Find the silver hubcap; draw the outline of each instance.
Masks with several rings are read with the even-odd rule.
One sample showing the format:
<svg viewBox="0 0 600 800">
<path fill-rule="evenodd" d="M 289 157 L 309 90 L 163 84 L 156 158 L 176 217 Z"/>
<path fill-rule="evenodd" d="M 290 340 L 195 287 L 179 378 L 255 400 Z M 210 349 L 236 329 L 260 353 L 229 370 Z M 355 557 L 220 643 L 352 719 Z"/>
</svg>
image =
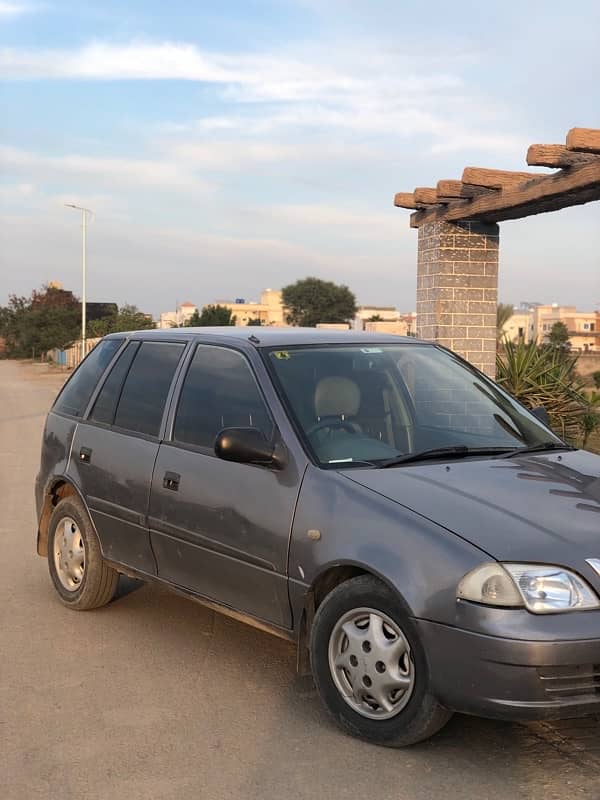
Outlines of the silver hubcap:
<svg viewBox="0 0 600 800">
<path fill-rule="evenodd" d="M 414 688 L 414 667 L 408 642 L 398 624 L 381 611 L 368 608 L 359 608 L 346 613 L 336 623 L 330 637 L 328 652 L 329 666 L 334 682 L 344 699 L 353 710 L 366 717 L 374 719 L 387 719 L 396 715 L 407 705 Z"/>
<path fill-rule="evenodd" d="M 85 549 L 80 530 L 76 522 L 71 517 L 65 517 L 59 523 L 54 535 L 54 562 L 57 574 L 63 587 L 70 591 L 76 591 L 82 583 L 85 569 Z"/>
</svg>

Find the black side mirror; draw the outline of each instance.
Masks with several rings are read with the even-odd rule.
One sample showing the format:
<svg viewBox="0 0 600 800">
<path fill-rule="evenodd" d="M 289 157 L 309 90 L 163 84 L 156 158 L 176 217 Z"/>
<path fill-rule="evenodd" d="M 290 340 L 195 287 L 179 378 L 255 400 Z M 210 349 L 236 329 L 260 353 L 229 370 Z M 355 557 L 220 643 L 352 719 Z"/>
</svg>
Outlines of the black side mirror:
<svg viewBox="0 0 600 800">
<path fill-rule="evenodd" d="M 530 412 L 543 424 L 547 427 L 551 426 L 550 418 L 546 409 L 543 405 L 530 409 Z"/>
<path fill-rule="evenodd" d="M 284 464 L 281 455 L 277 452 L 279 448 L 274 444 L 268 441 L 264 435 L 259 429 L 250 427 L 223 429 L 216 438 L 214 449 L 216 455 L 221 459 L 241 463 L 248 463 L 277 468 L 282 468 Z"/>
</svg>

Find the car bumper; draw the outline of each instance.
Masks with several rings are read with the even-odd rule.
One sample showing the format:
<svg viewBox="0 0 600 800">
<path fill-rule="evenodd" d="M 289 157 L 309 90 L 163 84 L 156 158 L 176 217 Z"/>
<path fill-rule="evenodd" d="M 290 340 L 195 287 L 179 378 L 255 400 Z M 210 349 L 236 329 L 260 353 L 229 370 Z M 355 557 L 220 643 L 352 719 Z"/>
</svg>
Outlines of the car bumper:
<svg viewBox="0 0 600 800">
<path fill-rule="evenodd" d="M 415 619 L 426 652 L 430 673 L 431 691 L 444 706 L 458 712 L 506 720 L 556 719 L 600 713 L 600 626 L 597 638 L 541 640 L 514 639 L 467 630 Z"/>
</svg>

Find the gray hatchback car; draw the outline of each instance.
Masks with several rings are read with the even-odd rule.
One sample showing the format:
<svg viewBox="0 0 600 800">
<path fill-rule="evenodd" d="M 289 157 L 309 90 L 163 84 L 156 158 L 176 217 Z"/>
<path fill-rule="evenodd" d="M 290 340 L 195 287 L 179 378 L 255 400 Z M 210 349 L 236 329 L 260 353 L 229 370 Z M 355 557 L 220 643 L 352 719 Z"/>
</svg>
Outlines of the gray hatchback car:
<svg viewBox="0 0 600 800">
<path fill-rule="evenodd" d="M 161 582 L 220 611 L 296 643 L 300 671 L 311 671 L 324 704 L 341 728 L 366 740 L 390 746 L 409 745 L 437 732 L 454 711 L 515 720 L 581 715 L 600 712 L 600 457 L 565 445 L 534 415 L 459 357 L 437 346 L 408 338 L 298 329 L 190 328 L 111 335 L 102 340 L 66 383 L 47 418 L 36 490 L 39 554 L 47 557 L 51 578 L 62 603 L 75 610 L 98 608 L 113 599 L 120 573 Z"/>
</svg>

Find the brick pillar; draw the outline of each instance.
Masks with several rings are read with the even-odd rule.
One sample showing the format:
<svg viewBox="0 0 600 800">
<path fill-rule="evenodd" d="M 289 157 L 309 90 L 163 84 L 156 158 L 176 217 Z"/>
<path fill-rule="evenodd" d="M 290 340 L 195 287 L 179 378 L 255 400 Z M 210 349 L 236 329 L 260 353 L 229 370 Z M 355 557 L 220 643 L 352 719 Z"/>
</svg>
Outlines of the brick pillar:
<svg viewBox="0 0 600 800">
<path fill-rule="evenodd" d="M 491 377 L 495 377 L 496 327 L 499 235 L 499 225 L 474 221 L 456 222 L 428 222 L 418 228 L 417 307 L 417 336 L 440 343 L 456 352 Z"/>
</svg>

